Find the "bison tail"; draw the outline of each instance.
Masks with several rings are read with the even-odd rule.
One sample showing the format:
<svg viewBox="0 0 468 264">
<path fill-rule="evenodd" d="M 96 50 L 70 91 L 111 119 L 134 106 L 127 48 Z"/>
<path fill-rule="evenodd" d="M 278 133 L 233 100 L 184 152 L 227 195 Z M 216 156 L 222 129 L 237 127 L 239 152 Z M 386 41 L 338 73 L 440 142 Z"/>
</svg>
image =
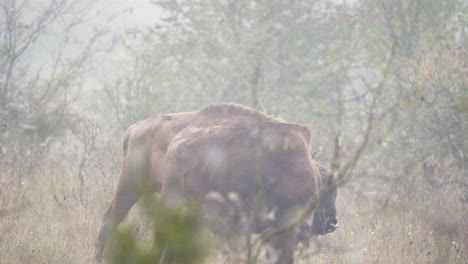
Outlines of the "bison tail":
<svg viewBox="0 0 468 264">
<path fill-rule="evenodd" d="M 125 158 L 128 149 L 128 145 L 130 136 L 130 128 L 125 132 L 123 142 L 123 155 Z"/>
</svg>

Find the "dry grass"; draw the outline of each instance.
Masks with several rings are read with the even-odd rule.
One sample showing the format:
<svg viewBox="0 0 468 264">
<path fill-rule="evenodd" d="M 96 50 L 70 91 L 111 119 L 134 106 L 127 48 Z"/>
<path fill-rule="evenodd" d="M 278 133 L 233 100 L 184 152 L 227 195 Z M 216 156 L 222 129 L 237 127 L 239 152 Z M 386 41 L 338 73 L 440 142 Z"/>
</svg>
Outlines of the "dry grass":
<svg viewBox="0 0 468 264">
<path fill-rule="evenodd" d="M 310 248 L 298 250 L 297 263 L 468 263 L 467 236 L 468 207 L 459 201 L 459 195 L 453 185 L 435 190 L 422 190 L 405 202 L 403 198 L 393 197 L 385 203 L 381 200 L 358 195 L 349 187 L 344 186 L 340 191 L 337 202 L 340 224 L 340 228 L 328 236 L 316 238 Z M 7 189 L 2 187 L 3 192 L 0 201 L 6 201 L 10 204 L 22 205 L 26 207 L 0 218 L 0 263 L 94 263 L 94 244 L 100 224 L 102 214 L 110 201 L 117 177 L 119 155 L 117 146 L 114 151 L 107 150 L 100 154 L 103 161 L 89 163 L 84 184 L 81 188 L 72 157 L 50 157 L 23 183 L 21 195 L 16 188 Z M 126 225 L 137 226 L 140 233 L 144 233 L 146 229 L 139 216 L 139 208 L 132 210 Z M 209 263 L 230 263 L 225 256 L 218 254 L 210 258 Z M 5 208 L 5 202 L 0 207 Z"/>
<path fill-rule="evenodd" d="M 375 204 L 372 200 L 367 200 L 353 196 L 351 192 L 342 191 L 342 198 L 339 204 L 341 215 L 341 230 L 324 239 L 337 250 L 327 250 L 327 254 L 320 254 L 320 259 L 326 263 L 467 263 L 466 241 L 460 238 L 450 237 L 443 233 L 436 232 L 433 226 L 434 220 L 428 212 L 434 208 L 431 200 L 413 204 L 397 204 L 393 206 L 383 207 L 379 204 Z M 445 217 L 458 217 L 462 222 L 462 208 L 453 206 L 454 213 Z M 459 224 L 460 231 L 464 230 L 463 226 Z M 432 197 L 436 200 L 443 197 Z M 465 248 L 460 246 L 465 242 Z"/>
</svg>

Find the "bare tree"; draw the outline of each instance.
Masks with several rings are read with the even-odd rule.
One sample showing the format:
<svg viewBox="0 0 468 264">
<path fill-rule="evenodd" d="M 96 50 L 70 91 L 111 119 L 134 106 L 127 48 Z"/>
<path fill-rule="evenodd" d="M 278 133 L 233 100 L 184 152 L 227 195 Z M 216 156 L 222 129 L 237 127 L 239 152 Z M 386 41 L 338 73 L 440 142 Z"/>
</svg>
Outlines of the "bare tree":
<svg viewBox="0 0 468 264">
<path fill-rule="evenodd" d="M 23 181 L 37 167 L 52 143 L 69 129 L 73 127 L 79 111 L 76 106 L 84 83 L 83 75 L 88 69 L 90 60 L 99 50 L 96 44 L 106 33 L 102 30 L 88 28 L 86 23 L 94 18 L 89 11 L 93 9 L 94 1 L 58 0 L 30 1 L 24 0 L 8 0 L 0 2 L 0 126 L 0 148 L 2 155 L 0 155 L 1 186 L 16 186 L 16 194 L 8 197 L 20 197 Z M 85 41 L 77 42 L 79 34 L 86 34 Z"/>
</svg>

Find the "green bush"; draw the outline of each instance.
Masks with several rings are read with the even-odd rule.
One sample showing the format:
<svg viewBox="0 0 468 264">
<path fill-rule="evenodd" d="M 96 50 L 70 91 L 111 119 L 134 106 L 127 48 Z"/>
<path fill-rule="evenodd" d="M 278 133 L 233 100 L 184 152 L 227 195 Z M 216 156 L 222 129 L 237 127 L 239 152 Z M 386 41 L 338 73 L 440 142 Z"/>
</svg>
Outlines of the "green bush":
<svg viewBox="0 0 468 264">
<path fill-rule="evenodd" d="M 171 259 L 171 263 L 184 264 L 193 264 L 200 263 L 208 255 L 209 241 L 203 232 L 195 214 L 190 208 L 173 208 L 163 205 L 158 199 L 151 195 L 146 195 L 143 200 L 144 215 L 150 223 L 152 234 L 150 241 L 144 243 L 138 238 L 137 234 L 130 229 L 126 228 L 116 230 L 111 239 L 109 247 L 109 257 L 110 263 L 119 264 L 124 264 L 137 263 L 141 264 L 150 263 L 158 263 L 164 254 L 164 259 Z"/>
</svg>

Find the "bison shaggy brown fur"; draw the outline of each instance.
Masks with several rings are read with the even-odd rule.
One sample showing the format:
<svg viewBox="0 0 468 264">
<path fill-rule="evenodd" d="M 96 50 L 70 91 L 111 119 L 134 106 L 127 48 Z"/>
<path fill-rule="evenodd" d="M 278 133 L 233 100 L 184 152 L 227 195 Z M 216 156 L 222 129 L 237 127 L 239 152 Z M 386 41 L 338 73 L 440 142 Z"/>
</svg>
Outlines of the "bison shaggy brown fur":
<svg viewBox="0 0 468 264">
<path fill-rule="evenodd" d="M 327 193 L 330 197 L 321 209 L 320 192 L 323 182 L 334 188 L 332 176 L 325 168 L 312 160 L 310 153 L 310 130 L 305 126 L 276 119 L 254 109 L 235 104 L 218 104 L 205 107 L 197 111 L 155 116 L 129 127 L 124 136 L 123 159 L 120 178 L 114 198 L 103 218 L 103 223 L 97 244 L 97 257 L 100 258 L 109 235 L 125 217 L 132 206 L 140 197 L 149 184 L 154 192 L 160 192 L 162 201 L 170 205 L 182 206 L 188 201 L 196 201 L 200 208 L 210 208 L 210 203 L 221 204 L 217 210 L 204 211 L 203 215 L 213 213 L 233 225 L 226 226 L 241 228 L 241 214 L 251 216 L 249 230 L 254 233 L 283 229 L 269 241 L 271 250 L 268 254 L 270 263 L 293 263 L 293 250 L 299 238 L 295 230 L 296 223 L 291 224 L 292 212 L 299 208 L 310 213 L 317 207 L 318 213 L 303 222 L 309 235 L 332 232 L 336 227 L 336 213 L 334 205 L 336 190 Z M 274 217 L 267 220 L 264 214 L 258 212 L 274 212 Z"/>
</svg>

